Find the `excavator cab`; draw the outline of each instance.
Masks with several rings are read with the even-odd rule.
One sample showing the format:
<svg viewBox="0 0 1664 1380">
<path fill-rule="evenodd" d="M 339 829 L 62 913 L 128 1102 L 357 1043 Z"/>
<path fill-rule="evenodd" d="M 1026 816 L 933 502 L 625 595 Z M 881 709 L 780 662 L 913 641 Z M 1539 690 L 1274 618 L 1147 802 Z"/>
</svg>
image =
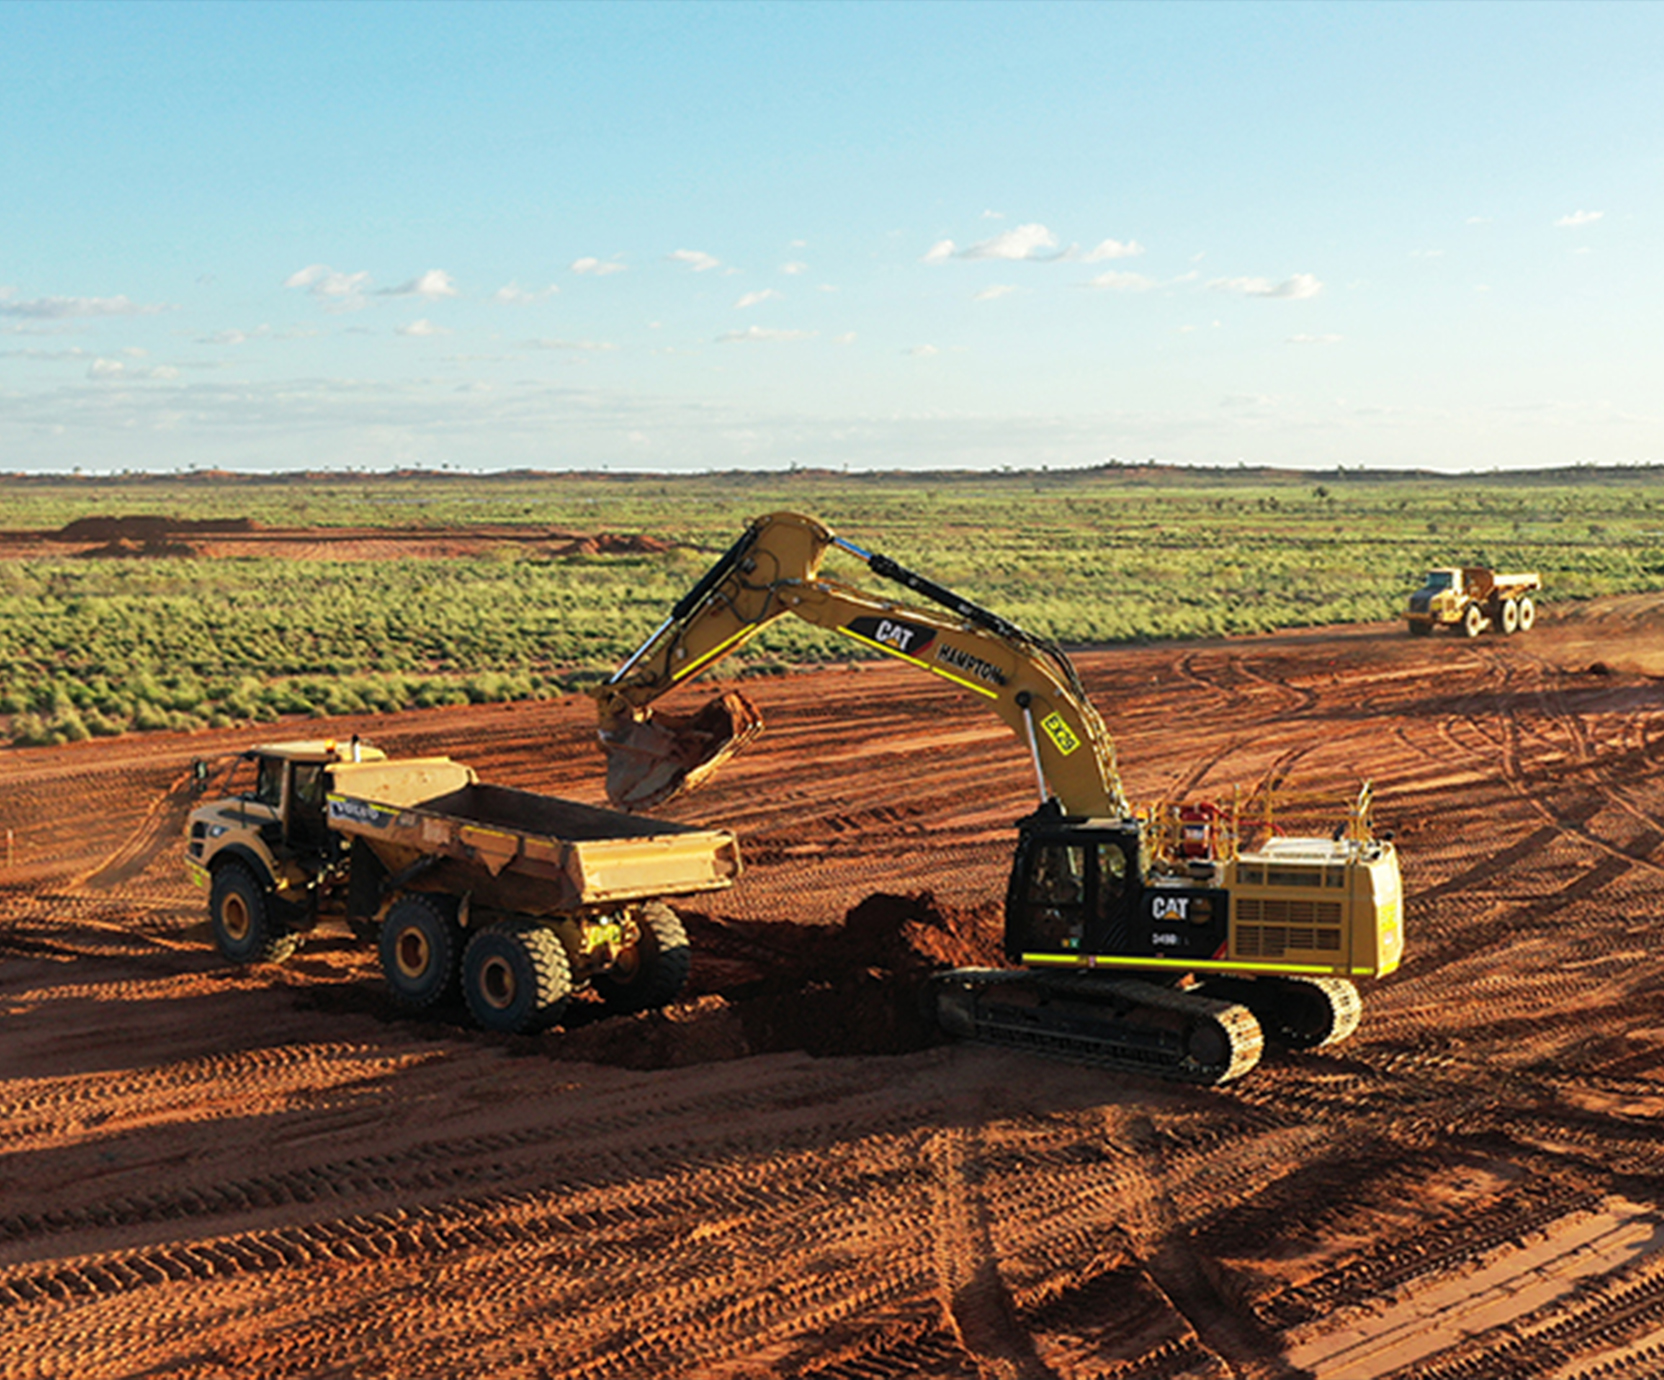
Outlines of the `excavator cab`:
<svg viewBox="0 0 1664 1380">
<path fill-rule="evenodd" d="M 1042 812 L 1019 825 L 1019 841 L 1006 896 L 1005 953 L 1012 963 L 1045 964 L 1048 959 L 1071 966 L 1120 967 L 1175 960 L 1212 960 L 1222 957 L 1228 941 L 1229 893 L 1184 875 L 1152 877 L 1148 832 L 1135 821 L 1065 819 Z"/>
</svg>

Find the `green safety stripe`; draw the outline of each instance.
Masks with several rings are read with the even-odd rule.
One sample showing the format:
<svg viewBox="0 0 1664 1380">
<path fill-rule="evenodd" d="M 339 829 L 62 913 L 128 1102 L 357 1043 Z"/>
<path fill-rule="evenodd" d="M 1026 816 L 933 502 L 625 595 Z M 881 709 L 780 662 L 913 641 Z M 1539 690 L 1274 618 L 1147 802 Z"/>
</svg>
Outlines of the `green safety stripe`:
<svg viewBox="0 0 1664 1380">
<path fill-rule="evenodd" d="M 1100 968 L 1156 968 L 1176 971 L 1293 973 L 1322 975 L 1346 971 L 1333 965 L 1178 959 L 1154 957 L 1148 958 L 1102 955 L 1025 954 L 1020 957 L 1023 964 L 1031 966 L 1054 966 L 1093 969 Z M 1368 975 L 1370 970 L 1352 969 L 1355 974 Z"/>
</svg>

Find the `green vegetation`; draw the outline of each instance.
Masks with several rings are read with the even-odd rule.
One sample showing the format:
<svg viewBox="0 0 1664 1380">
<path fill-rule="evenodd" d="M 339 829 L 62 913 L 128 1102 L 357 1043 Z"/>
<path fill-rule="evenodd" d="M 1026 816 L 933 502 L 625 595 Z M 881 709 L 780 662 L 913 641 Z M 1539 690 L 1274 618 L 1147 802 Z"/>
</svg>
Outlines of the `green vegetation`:
<svg viewBox="0 0 1664 1380">
<path fill-rule="evenodd" d="M 621 661 L 754 514 L 784 508 L 815 513 L 859 545 L 882 552 L 1034 630 L 1072 644 L 1218 635 L 1393 617 L 1427 565 L 1458 562 L 1540 570 L 1549 602 L 1664 587 L 1664 470 L 1447 477 L 1172 470 L 1145 465 L 1053 473 L 691 476 L 523 475 L 78 480 L 0 479 L 0 501 L 9 529 L 54 530 L 79 517 L 151 514 L 182 518 L 249 518 L 264 526 L 408 527 L 514 523 L 570 532 L 646 533 L 675 544 L 669 555 L 547 556 L 535 545 L 507 542 L 478 557 L 445 560 L 71 559 L 42 542 L 24 559 L 0 560 L 0 739 L 43 744 L 119 732 L 555 695 L 595 678 Z M 860 656 L 850 644 L 789 620 L 773 627 L 725 669 L 756 673 L 794 662 Z M 827 571 L 871 588 L 875 579 L 848 555 L 833 553 Z"/>
</svg>

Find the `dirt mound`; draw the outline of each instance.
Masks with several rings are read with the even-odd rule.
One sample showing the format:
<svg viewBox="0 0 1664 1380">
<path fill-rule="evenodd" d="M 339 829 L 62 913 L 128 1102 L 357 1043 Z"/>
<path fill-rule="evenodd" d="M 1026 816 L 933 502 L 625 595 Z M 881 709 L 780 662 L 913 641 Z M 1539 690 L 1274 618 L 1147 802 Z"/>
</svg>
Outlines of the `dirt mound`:
<svg viewBox="0 0 1664 1380">
<path fill-rule="evenodd" d="M 60 540 L 74 542 L 125 542 L 145 544 L 164 543 L 170 536 L 251 533 L 258 525 L 248 518 L 190 520 L 156 515 L 124 515 L 120 516 L 90 516 L 74 520 L 58 530 L 55 535 Z"/>
<path fill-rule="evenodd" d="M 197 549 L 188 543 L 168 540 L 148 540 L 141 542 L 126 538 L 119 538 L 107 542 L 103 545 L 75 553 L 75 559 L 109 559 L 175 557 L 194 557 L 199 554 Z"/>
<path fill-rule="evenodd" d="M 671 543 L 643 534 L 598 533 L 573 539 L 561 545 L 550 548 L 550 554 L 558 556 L 576 556 L 647 554 L 663 554 L 672 550 Z"/>
<path fill-rule="evenodd" d="M 553 1057 L 639 1069 L 677 1067 L 797 1049 L 819 1056 L 906 1053 L 942 1040 L 924 1001 L 928 975 L 949 967 L 1001 965 L 999 922 L 993 907 L 964 909 L 942 904 L 928 889 L 908 896 L 874 893 L 850 911 L 842 927 L 746 922 L 689 914 L 683 916 L 695 954 L 694 996 L 670 1009 L 631 1017 L 587 1020 L 581 1007 L 566 1028 L 541 1036 L 538 1045 Z"/>
</svg>

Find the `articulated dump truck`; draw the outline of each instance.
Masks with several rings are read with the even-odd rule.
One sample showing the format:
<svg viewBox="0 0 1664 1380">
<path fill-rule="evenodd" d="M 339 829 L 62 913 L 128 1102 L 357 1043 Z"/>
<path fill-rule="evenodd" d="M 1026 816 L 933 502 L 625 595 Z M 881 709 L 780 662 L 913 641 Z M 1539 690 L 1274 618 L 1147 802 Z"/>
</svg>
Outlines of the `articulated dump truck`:
<svg viewBox="0 0 1664 1380">
<path fill-rule="evenodd" d="M 198 806 L 188 820 L 186 866 L 194 883 L 207 890 L 213 939 L 224 957 L 239 964 L 282 961 L 325 918 L 345 920 L 360 938 L 375 940 L 389 989 L 399 1005 L 416 1012 L 462 998 L 478 1024 L 501 1032 L 531 1032 L 558 1022 L 572 994 L 589 987 L 615 1012 L 661 1007 L 677 998 L 690 974 L 691 954 L 681 922 L 666 900 L 730 887 L 741 872 L 738 848 L 732 833 L 673 824 L 480 782 L 471 768 L 445 757 L 392 760 L 368 745 L 320 740 L 276 743 L 243 754 L 253 768 L 248 790 Z"/>
</svg>

